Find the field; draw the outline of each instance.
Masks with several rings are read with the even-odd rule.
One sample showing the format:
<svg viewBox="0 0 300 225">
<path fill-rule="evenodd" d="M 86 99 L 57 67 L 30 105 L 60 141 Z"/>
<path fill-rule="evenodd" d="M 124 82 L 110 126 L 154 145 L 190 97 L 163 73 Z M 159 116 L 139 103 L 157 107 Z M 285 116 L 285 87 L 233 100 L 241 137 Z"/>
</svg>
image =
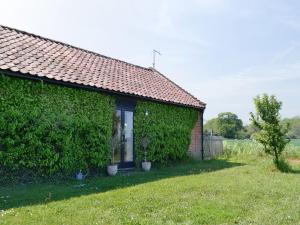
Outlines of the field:
<svg viewBox="0 0 300 225">
<path fill-rule="evenodd" d="M 0 187 L 0 224 L 273 224 L 300 224 L 300 166 L 299 141 L 293 141 L 290 145 L 286 157 L 290 160 L 294 160 L 293 173 L 282 173 L 275 169 L 270 158 L 264 155 L 257 144 L 248 141 L 225 141 L 226 154 L 217 159 L 206 161 L 188 161 L 165 167 L 155 168 L 148 173 L 137 171 L 122 173 L 115 177 L 99 177 L 86 180 L 83 185 L 75 181 L 38 184 L 23 184 Z"/>
<path fill-rule="evenodd" d="M 265 156 L 265 154 L 263 151 L 262 145 L 254 141 L 250 140 L 226 140 L 225 139 L 224 144 L 225 157 L 230 158 L 235 157 L 242 158 L 245 156 L 252 157 L 256 158 L 259 156 Z M 283 157 L 288 160 L 300 160 L 300 139 L 295 139 L 290 141 L 290 142 L 286 147 L 285 151 L 283 153 Z"/>
</svg>

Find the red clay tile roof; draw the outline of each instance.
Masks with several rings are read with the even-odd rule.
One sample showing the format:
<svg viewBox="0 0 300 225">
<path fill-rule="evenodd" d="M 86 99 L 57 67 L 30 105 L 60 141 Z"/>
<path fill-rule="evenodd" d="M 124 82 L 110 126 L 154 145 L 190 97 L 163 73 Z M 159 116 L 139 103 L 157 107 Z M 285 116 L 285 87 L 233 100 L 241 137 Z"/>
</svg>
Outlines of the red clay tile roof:
<svg viewBox="0 0 300 225">
<path fill-rule="evenodd" d="M 100 89 L 138 96 L 154 100 L 189 106 L 203 109 L 206 105 L 184 90 L 157 71 L 152 69 L 138 66 L 82 49 L 73 46 L 15 29 L 0 25 L 0 70 L 18 72 L 28 76 L 52 79 L 87 86 L 95 87 Z"/>
</svg>

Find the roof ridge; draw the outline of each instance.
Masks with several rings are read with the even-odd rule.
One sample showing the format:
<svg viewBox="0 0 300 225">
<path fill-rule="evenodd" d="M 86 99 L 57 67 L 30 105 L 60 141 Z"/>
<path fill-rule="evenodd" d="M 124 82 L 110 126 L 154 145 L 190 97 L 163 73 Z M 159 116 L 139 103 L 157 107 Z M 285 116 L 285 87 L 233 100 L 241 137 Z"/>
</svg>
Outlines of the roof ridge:
<svg viewBox="0 0 300 225">
<path fill-rule="evenodd" d="M 156 72 L 161 76 L 166 79 L 173 84 L 178 88 L 185 92 L 187 94 L 191 96 L 192 98 L 205 106 L 207 104 L 201 101 L 193 95 L 183 88 L 171 80 L 165 75 L 160 72 L 154 68 L 151 67 L 150 69 L 155 72 Z"/>
<path fill-rule="evenodd" d="M 81 51 L 93 54 L 99 56 L 109 59 L 115 60 L 120 62 L 123 63 L 136 67 L 146 70 L 152 70 L 150 69 L 142 66 L 127 62 L 126 61 L 111 57 L 105 55 L 89 50 L 69 44 L 49 38 L 39 35 L 22 30 L 3 25 L 0 24 L 0 27 L 7 29 L 8 29 L 31 36 L 42 39 L 48 41 L 50 41 L 59 44 L 69 47 L 74 48 Z"/>
</svg>

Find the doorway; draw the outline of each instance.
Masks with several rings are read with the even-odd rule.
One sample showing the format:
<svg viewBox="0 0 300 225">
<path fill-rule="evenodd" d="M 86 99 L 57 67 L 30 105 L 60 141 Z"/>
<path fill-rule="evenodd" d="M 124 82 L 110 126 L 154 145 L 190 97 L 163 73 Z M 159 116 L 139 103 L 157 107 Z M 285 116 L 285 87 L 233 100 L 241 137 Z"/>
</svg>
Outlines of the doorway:
<svg viewBox="0 0 300 225">
<path fill-rule="evenodd" d="M 122 101 L 119 105 L 117 101 L 116 118 L 117 118 L 115 122 L 117 123 L 116 125 L 119 142 L 118 146 L 114 154 L 115 163 L 118 163 L 120 169 L 121 168 L 130 168 L 134 167 L 134 129 L 133 131 L 134 125 L 134 105 L 128 104 L 124 104 L 128 102 L 126 102 Z"/>
</svg>

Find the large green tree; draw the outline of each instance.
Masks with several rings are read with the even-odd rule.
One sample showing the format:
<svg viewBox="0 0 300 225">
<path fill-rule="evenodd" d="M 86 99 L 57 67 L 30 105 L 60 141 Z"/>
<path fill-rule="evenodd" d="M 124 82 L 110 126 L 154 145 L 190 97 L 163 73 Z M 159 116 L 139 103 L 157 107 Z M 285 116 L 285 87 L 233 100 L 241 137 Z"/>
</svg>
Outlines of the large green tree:
<svg viewBox="0 0 300 225">
<path fill-rule="evenodd" d="M 218 114 L 217 121 L 219 128 L 219 134 L 226 138 L 236 138 L 238 137 L 238 133 L 243 129 L 243 124 L 241 119 L 239 119 L 237 115 L 233 113 L 229 112 L 224 112 L 226 113 L 222 113 Z"/>
<path fill-rule="evenodd" d="M 218 117 L 210 120 L 205 123 L 204 129 L 206 133 L 212 133 L 220 135 L 226 138 L 238 138 L 239 134 L 239 133 L 243 128 L 243 124 L 241 119 L 239 119 L 237 115 L 233 113 L 229 112 L 225 112 L 218 114 Z"/>
<path fill-rule="evenodd" d="M 275 165 L 279 165 L 279 158 L 289 140 L 287 138 L 288 128 L 288 124 L 284 126 L 281 124 L 281 120 L 279 111 L 280 111 L 282 106 L 282 102 L 278 101 L 274 95 L 268 96 L 270 95 L 264 94 L 262 96 L 258 96 L 254 98 L 254 102 L 256 110 L 256 113 L 250 113 L 251 117 L 250 119 L 253 125 L 259 130 L 254 136 L 255 140 L 262 144 L 266 153 L 272 155 L 274 158 Z"/>
<path fill-rule="evenodd" d="M 205 123 L 204 128 L 204 132 L 207 134 L 211 134 L 211 133 L 215 134 L 219 134 L 219 128 L 217 120 L 217 118 L 214 118 L 209 120 Z"/>
</svg>

